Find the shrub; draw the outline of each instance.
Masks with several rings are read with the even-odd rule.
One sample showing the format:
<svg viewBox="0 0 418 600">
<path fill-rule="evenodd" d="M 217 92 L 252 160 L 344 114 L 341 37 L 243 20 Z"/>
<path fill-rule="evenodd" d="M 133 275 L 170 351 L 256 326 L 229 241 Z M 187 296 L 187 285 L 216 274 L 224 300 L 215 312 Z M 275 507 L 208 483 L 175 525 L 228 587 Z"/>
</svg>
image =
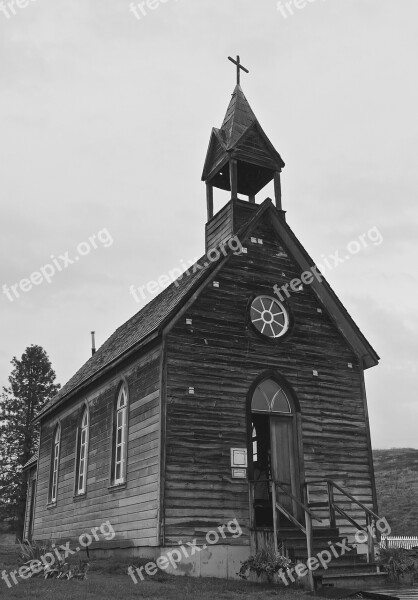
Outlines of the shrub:
<svg viewBox="0 0 418 600">
<path fill-rule="evenodd" d="M 416 562 L 409 551 L 403 548 L 381 548 L 379 555 L 378 562 L 386 572 L 388 572 L 392 579 L 397 582 L 405 575 L 409 574 L 415 577 L 418 573 L 418 566 Z"/>
<path fill-rule="evenodd" d="M 50 542 L 40 543 L 26 541 L 19 543 L 20 548 L 18 552 L 18 557 L 20 565 L 29 568 L 28 577 L 37 577 L 64 579 L 68 580 L 73 578 L 83 580 L 87 579 L 87 572 L 89 568 L 89 562 L 80 560 L 77 566 L 70 566 L 55 548 L 54 551 Z M 54 562 L 47 565 L 48 561 L 45 562 L 41 559 L 47 554 L 53 554 Z M 33 561 L 43 562 L 41 566 L 33 568 Z"/>
<path fill-rule="evenodd" d="M 270 547 L 269 548 L 260 550 L 242 563 L 240 570 L 238 574 L 242 579 L 248 579 L 249 573 L 255 573 L 258 577 L 265 575 L 269 583 L 273 582 L 274 576 L 281 570 L 285 571 L 291 568 L 293 564 L 288 557 L 276 552 L 274 548 Z"/>
</svg>

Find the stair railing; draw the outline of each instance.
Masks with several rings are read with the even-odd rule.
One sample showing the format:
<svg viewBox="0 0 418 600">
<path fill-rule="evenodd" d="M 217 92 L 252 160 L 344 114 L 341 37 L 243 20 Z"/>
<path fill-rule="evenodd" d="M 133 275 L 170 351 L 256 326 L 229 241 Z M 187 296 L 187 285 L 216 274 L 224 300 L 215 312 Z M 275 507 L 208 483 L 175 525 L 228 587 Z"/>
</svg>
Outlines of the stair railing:
<svg viewBox="0 0 418 600">
<path fill-rule="evenodd" d="M 307 559 L 307 565 L 311 564 L 310 560 L 313 556 L 313 532 L 312 521 L 315 520 L 322 523 L 322 520 L 314 514 L 308 506 L 302 502 L 294 495 L 283 487 L 280 482 L 272 481 L 272 494 L 273 516 L 273 521 L 275 548 L 277 553 L 279 528 L 278 521 L 278 512 L 282 513 L 285 517 L 297 527 L 306 537 Z M 277 489 L 293 501 L 297 506 L 303 510 L 305 519 L 305 526 L 293 515 L 289 512 L 278 498 Z M 314 580 L 312 570 L 308 567 L 308 580 L 311 591 L 314 591 Z"/>
<path fill-rule="evenodd" d="M 283 487 L 283 482 L 267 479 L 264 480 L 250 480 L 250 491 L 252 500 L 254 501 L 254 484 L 264 483 L 271 486 L 272 513 L 273 519 L 274 543 L 275 553 L 279 552 L 278 543 L 279 526 L 278 511 L 282 514 L 304 534 L 306 539 L 307 557 L 307 565 L 312 564 L 308 561 L 313 557 L 313 531 L 312 520 L 322 523 L 322 519 L 313 513 L 311 509 L 294 495 Z M 305 522 L 304 526 L 293 514 L 290 513 L 279 499 L 277 490 L 292 500 L 304 512 Z M 308 579 L 310 590 L 314 591 L 314 581 L 312 569 L 308 568 Z"/>
<path fill-rule="evenodd" d="M 349 492 L 343 488 L 334 481 L 330 479 L 323 479 L 321 480 L 313 480 L 305 483 L 306 490 L 308 491 L 308 486 L 312 485 L 327 484 L 327 489 L 328 499 L 327 503 L 329 514 L 330 527 L 336 528 L 337 524 L 336 513 L 342 516 L 352 524 L 358 530 L 363 531 L 367 536 L 367 562 L 369 563 L 373 560 L 374 556 L 375 523 L 381 518 L 369 508 L 357 499 Z M 362 525 L 347 513 L 342 507 L 337 504 L 334 492 L 336 490 L 346 497 L 352 502 L 361 508 L 365 512 L 366 526 Z"/>
</svg>

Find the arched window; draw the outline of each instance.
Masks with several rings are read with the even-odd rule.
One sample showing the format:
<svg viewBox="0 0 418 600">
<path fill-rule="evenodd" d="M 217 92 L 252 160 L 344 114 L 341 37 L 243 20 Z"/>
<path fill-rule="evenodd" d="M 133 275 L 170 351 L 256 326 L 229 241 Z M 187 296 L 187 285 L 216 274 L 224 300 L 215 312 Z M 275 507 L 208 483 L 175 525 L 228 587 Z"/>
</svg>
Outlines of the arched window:
<svg viewBox="0 0 418 600">
<path fill-rule="evenodd" d="M 61 427 L 59 423 L 58 423 L 55 430 L 52 442 L 51 459 L 50 485 L 49 490 L 49 503 L 55 503 L 57 499 L 58 480 L 59 466 L 60 451 L 61 431 Z"/>
<path fill-rule="evenodd" d="M 88 449 L 89 443 L 89 412 L 87 406 L 86 406 L 83 411 L 82 417 L 77 432 L 77 453 L 76 476 L 76 494 L 78 495 L 85 494 L 86 490 L 87 474 Z"/>
<path fill-rule="evenodd" d="M 128 394 L 126 385 L 125 384 L 121 386 L 117 399 L 115 417 L 113 461 L 113 484 L 120 484 L 124 482 L 126 478 L 126 465 L 127 443 L 128 400 Z"/>
<path fill-rule="evenodd" d="M 289 400 L 283 389 L 272 379 L 266 379 L 257 386 L 253 395 L 251 407 L 252 412 L 263 413 L 270 413 L 291 414 L 292 412 Z"/>
</svg>

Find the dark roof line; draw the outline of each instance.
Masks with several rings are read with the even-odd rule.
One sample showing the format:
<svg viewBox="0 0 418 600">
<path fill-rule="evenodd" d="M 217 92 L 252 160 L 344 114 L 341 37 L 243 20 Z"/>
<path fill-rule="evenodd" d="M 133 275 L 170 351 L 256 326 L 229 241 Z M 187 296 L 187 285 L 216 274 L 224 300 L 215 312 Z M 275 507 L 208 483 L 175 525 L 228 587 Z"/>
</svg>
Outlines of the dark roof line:
<svg viewBox="0 0 418 600">
<path fill-rule="evenodd" d="M 198 284 L 208 278 L 216 266 L 220 267 L 234 252 L 227 247 L 227 253 L 216 260 L 211 262 L 203 256 L 182 275 L 131 318 L 116 330 L 96 352 L 41 410 L 35 419 L 37 421 L 93 380 L 96 376 L 100 376 L 106 368 L 110 368 L 119 360 L 126 358 L 129 354 L 157 337 L 161 330 L 172 317 L 193 294 Z M 271 204 L 271 200 L 267 199 L 260 206 L 250 221 L 242 226 L 236 236 L 241 242 L 246 239 L 254 223 L 268 208 Z"/>
<path fill-rule="evenodd" d="M 188 300 L 199 286 L 204 284 L 215 268 L 220 268 L 234 252 L 229 250 L 226 255 L 213 262 L 208 262 L 205 256 L 201 258 L 184 274 L 115 331 L 108 339 L 43 408 L 35 419 L 37 421 L 64 401 L 78 392 L 129 355 L 158 337 L 161 331 Z M 322 283 L 314 282 L 312 286 L 320 300 L 325 306 L 338 325 L 338 315 L 343 317 L 344 327 L 338 326 L 341 332 L 354 351 L 363 358 L 366 356 L 366 367 L 376 365 L 379 358 L 324 277 Z M 316 265 L 288 225 L 273 206 L 271 199 L 267 198 L 260 206 L 248 223 L 244 224 L 236 235 L 240 242 L 244 243 L 255 224 L 267 210 L 271 211 L 273 224 L 284 245 L 292 246 L 289 251 L 303 271 Z"/>
</svg>

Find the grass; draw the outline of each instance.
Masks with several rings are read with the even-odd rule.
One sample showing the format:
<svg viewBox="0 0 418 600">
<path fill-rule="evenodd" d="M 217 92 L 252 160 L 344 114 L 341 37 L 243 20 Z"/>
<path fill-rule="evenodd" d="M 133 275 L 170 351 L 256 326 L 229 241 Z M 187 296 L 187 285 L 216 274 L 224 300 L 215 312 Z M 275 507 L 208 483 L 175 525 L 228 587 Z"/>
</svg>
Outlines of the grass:
<svg viewBox="0 0 418 600">
<path fill-rule="evenodd" d="M 379 508 L 379 515 L 387 518 L 392 530 L 392 535 L 405 535 L 412 536 L 418 534 L 418 449 L 387 449 L 385 450 L 377 450 L 373 452 Z"/>
<path fill-rule="evenodd" d="M 149 599 L 160 600 L 259 600 L 279 597 L 283 600 L 301 600 L 310 597 L 302 590 L 281 588 L 259 584 L 210 578 L 203 579 L 179 576 L 170 576 L 162 572 L 135 585 L 126 573 L 129 562 L 119 562 L 115 559 L 98 561 L 92 560 L 90 570 L 86 581 L 45 579 L 35 578 L 24 580 L 18 579 L 19 584 L 9 589 L 4 581 L 0 579 L 0 597 L 5 599 L 36 600 L 113 600 Z M 0 573 L 4 569 L 8 572 L 17 568 L 16 546 L 2 544 L 0 539 Z"/>
</svg>

